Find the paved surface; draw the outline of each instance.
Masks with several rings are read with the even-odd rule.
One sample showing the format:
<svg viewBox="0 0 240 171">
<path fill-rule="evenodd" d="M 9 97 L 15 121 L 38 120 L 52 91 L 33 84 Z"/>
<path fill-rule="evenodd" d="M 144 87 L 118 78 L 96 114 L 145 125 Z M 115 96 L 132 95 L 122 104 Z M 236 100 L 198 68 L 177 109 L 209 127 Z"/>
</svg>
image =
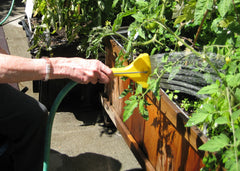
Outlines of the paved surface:
<svg viewBox="0 0 240 171">
<path fill-rule="evenodd" d="M 134 156 L 125 143 L 122 137 L 114 127 L 106 127 L 102 121 L 102 117 L 101 110 L 96 109 L 94 106 L 84 105 L 80 108 L 76 98 L 74 101 L 69 103 L 63 112 L 56 113 L 53 127 L 50 158 L 49 170 L 52 171 L 97 171 L 141 170 L 141 168 Z M 18 23 L 24 16 L 24 7 L 20 2 L 22 0 L 16 0 L 15 7 L 11 16 L 3 27 L 10 51 L 11 54 L 30 58 L 32 57 L 27 50 L 28 48 L 28 41 L 25 33 L 22 28 Z M 26 86 L 30 89 L 26 93 L 34 98 L 38 99 L 38 93 L 33 93 L 32 88 L 32 82 L 20 82 L 20 89 Z M 0 6 L 3 7 L 2 2 L 0 2 Z M 76 101 L 76 104 L 72 103 Z"/>
</svg>

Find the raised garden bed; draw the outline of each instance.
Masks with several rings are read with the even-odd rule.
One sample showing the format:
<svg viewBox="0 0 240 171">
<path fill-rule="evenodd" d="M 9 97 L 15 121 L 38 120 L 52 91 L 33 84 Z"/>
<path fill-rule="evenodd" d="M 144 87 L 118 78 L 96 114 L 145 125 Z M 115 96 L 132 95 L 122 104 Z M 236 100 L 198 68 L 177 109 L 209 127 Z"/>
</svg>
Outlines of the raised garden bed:
<svg viewBox="0 0 240 171">
<path fill-rule="evenodd" d="M 207 141 L 207 137 L 195 126 L 188 128 L 184 127 L 188 119 L 187 115 L 174 103 L 169 99 L 165 92 L 161 89 L 161 98 L 158 102 L 152 93 L 148 93 L 146 97 L 149 103 L 154 104 L 147 107 L 149 114 L 149 120 L 145 121 L 140 115 L 138 110 L 135 110 L 132 116 L 124 123 L 123 120 L 124 101 L 128 99 L 128 97 L 118 99 L 123 90 L 127 88 L 131 81 L 130 80 L 124 81 L 119 78 L 115 78 L 113 82 L 105 87 L 105 94 L 101 97 L 103 106 L 115 125 L 121 133 L 129 147 L 133 152 L 144 169 L 149 170 L 200 170 L 203 166 L 202 160 L 205 154 L 205 152 L 198 150 L 198 147 Z M 106 64 L 113 68 L 115 59 L 122 49 L 122 47 L 112 39 L 108 39 L 106 42 Z"/>
</svg>

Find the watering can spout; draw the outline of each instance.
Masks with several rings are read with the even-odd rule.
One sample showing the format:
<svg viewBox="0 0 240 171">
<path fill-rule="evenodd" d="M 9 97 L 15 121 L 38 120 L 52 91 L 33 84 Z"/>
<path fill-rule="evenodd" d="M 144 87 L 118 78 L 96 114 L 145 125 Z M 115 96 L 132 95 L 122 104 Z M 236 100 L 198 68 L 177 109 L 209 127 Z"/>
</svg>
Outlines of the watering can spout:
<svg viewBox="0 0 240 171">
<path fill-rule="evenodd" d="M 151 73 L 151 67 L 150 56 L 146 53 L 142 53 L 144 54 L 140 54 L 132 63 L 125 67 L 119 68 L 111 68 L 114 74 L 114 76 L 125 76 L 131 79 L 142 86 L 143 88 L 147 88 L 148 86 L 147 82 L 148 78 Z"/>
</svg>

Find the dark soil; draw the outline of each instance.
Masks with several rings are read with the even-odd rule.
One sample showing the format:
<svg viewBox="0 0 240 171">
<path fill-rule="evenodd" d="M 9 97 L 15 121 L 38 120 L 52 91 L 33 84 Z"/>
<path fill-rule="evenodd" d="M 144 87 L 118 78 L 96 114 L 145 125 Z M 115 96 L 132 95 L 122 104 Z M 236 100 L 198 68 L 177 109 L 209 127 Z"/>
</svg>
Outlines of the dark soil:
<svg viewBox="0 0 240 171">
<path fill-rule="evenodd" d="M 202 100 L 194 96 L 188 95 L 190 94 L 180 93 L 173 93 L 178 96 L 177 97 L 175 100 L 174 98 L 172 99 L 174 103 L 175 103 L 189 116 L 193 115 L 191 114 L 195 112 L 195 108 L 192 106 L 187 109 L 187 110 L 183 107 L 181 106 L 185 104 L 183 101 L 186 99 L 188 100 L 189 104 L 194 104 L 194 102 L 196 102 L 200 104 L 202 101 Z"/>
</svg>

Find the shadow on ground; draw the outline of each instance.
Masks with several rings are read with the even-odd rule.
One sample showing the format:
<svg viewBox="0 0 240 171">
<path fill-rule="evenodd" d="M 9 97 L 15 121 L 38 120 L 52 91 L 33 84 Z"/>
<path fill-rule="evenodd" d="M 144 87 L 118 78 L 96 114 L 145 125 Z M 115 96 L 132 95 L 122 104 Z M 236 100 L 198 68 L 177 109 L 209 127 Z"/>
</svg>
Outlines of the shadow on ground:
<svg viewBox="0 0 240 171">
<path fill-rule="evenodd" d="M 101 171 L 119 171 L 121 170 L 122 164 L 117 160 L 111 157 L 105 156 L 100 154 L 92 153 L 84 153 L 77 156 L 71 157 L 53 150 L 52 150 L 50 154 L 49 169 L 51 171 Z M 142 169 L 130 169 L 132 170 L 127 170 L 130 171 L 142 171 Z"/>
<path fill-rule="evenodd" d="M 52 150 L 50 154 L 51 155 L 49 169 L 51 171 L 67 171 L 65 170 L 72 171 L 120 171 L 121 169 L 121 163 L 117 160 L 110 157 L 94 153 L 85 153 L 74 157 L 70 157 L 64 154 L 62 154 L 56 151 Z M 130 169 L 132 170 L 127 170 L 130 171 L 142 171 L 142 169 Z M 94 162 L 94 165 L 90 164 Z M 71 166 L 75 166 L 74 168 Z"/>
<path fill-rule="evenodd" d="M 6 17 L 11 6 L 12 0 L 3 0 L 5 1 L 0 1 L 0 20 Z M 19 7 L 25 7 L 25 4 L 21 1 L 23 0 L 15 0 L 14 5 L 12 11 L 10 15 L 11 16 L 21 15 L 22 17 L 22 13 L 18 13 L 20 12 L 17 10 Z M 7 22 L 3 23 L 5 24 L 9 23 Z"/>
<path fill-rule="evenodd" d="M 101 128 L 101 133 L 100 137 L 102 134 L 106 134 L 110 136 L 114 134 L 117 130 L 117 129 L 107 114 L 102 106 L 100 106 L 96 108 L 96 106 L 85 104 L 87 105 L 82 105 L 80 108 L 78 104 L 71 103 L 71 105 L 67 104 L 62 105 L 61 111 L 69 112 L 73 113 L 73 114 L 78 121 L 82 121 L 82 124 L 79 126 L 87 126 L 94 125 L 98 124 L 102 129 Z"/>
<path fill-rule="evenodd" d="M 51 171 L 67 171 L 65 170 L 72 171 L 92 171 L 119 171 L 121 168 L 121 163 L 117 160 L 110 157 L 94 153 L 87 153 L 79 154 L 78 156 L 70 157 L 64 154 L 62 154 L 56 151 L 52 150 L 50 154 L 49 169 Z"/>
</svg>

